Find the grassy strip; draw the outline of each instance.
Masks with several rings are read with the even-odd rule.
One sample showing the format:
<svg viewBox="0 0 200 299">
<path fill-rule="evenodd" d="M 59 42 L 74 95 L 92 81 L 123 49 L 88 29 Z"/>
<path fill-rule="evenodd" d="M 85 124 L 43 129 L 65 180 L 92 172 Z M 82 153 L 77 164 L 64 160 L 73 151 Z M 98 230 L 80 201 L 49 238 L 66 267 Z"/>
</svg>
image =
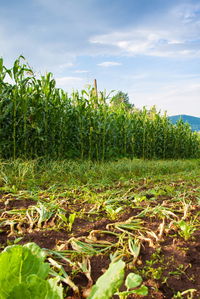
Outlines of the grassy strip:
<svg viewBox="0 0 200 299">
<path fill-rule="evenodd" d="M 0 187 L 3 188 L 7 187 L 10 188 L 14 186 L 17 189 L 26 189 L 39 188 L 44 189 L 52 187 L 53 185 L 60 186 L 106 185 L 110 185 L 118 181 L 123 182 L 132 179 L 146 178 L 154 176 L 174 174 L 182 172 L 189 173 L 193 171 L 198 171 L 200 164 L 200 160 L 174 160 L 165 161 L 157 160 L 149 161 L 136 159 L 132 160 L 124 159 L 115 162 L 93 163 L 90 161 L 71 161 L 67 160 L 59 161 L 49 161 L 35 160 L 23 161 L 18 159 L 14 161 L 6 161 L 2 160 L 0 163 Z"/>
</svg>

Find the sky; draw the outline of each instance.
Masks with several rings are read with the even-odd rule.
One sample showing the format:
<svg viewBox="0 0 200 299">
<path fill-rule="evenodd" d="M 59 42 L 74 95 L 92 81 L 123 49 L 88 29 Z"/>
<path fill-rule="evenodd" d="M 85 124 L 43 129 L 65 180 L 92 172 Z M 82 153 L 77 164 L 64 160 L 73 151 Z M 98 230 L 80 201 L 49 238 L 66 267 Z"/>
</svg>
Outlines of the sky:
<svg viewBox="0 0 200 299">
<path fill-rule="evenodd" d="M 47 72 L 52 72 L 57 83 L 57 87 L 62 88 L 70 93 L 74 89 L 84 89 L 96 79 L 99 90 L 104 90 L 108 93 L 112 90 L 128 93 L 130 102 L 139 108 L 156 106 L 158 110 L 162 112 L 167 111 L 168 115 L 185 114 L 200 117 L 200 0 L 194 0 L 53 0 L 0 0 L 0 55 L 7 67 L 12 67 L 14 61 L 20 55 L 24 56 L 36 74 L 43 74 Z"/>
</svg>

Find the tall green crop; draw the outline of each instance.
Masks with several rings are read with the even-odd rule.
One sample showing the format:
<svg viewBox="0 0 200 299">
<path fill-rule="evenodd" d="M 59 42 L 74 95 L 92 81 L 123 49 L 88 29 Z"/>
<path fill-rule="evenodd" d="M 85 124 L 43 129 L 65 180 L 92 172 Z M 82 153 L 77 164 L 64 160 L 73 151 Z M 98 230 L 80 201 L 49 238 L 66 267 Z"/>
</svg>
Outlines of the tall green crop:
<svg viewBox="0 0 200 299">
<path fill-rule="evenodd" d="M 131 158 L 135 157 L 147 159 L 157 158 L 162 159 L 200 157 L 200 139 L 198 134 L 192 132 L 189 126 L 180 121 L 173 125 L 166 115 L 161 115 L 153 106 L 152 110 L 129 108 L 123 103 L 117 105 L 102 92 L 97 95 L 93 87 L 80 92 L 74 91 L 70 97 L 65 91 L 56 87 L 56 83 L 51 73 L 45 74 L 38 79 L 21 55 L 15 62 L 11 69 L 5 68 L 2 57 L 0 61 L 0 158 L 28 158 L 47 157 L 55 159 L 69 158 L 74 159 L 88 159 L 102 161 L 124 157 Z M 10 77 L 12 84 L 6 82 L 6 77 Z"/>
</svg>

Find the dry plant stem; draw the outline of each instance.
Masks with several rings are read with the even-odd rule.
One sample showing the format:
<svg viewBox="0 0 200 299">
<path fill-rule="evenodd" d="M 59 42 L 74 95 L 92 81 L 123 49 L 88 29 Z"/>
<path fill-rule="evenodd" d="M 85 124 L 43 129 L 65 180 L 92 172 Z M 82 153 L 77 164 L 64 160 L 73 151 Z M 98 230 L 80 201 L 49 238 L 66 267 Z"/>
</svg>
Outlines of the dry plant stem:
<svg viewBox="0 0 200 299">
<path fill-rule="evenodd" d="M 79 288 L 77 287 L 66 273 L 61 265 L 59 265 L 56 261 L 51 258 L 48 258 L 48 260 L 51 264 L 53 266 L 59 270 L 63 273 L 64 277 L 60 276 L 60 280 L 62 281 L 71 287 L 76 295 L 79 295 Z"/>
<path fill-rule="evenodd" d="M 163 218 L 163 220 L 161 224 L 159 225 L 158 232 L 159 230 L 158 239 L 161 240 L 162 240 L 164 231 L 165 231 L 165 218 Z"/>
</svg>

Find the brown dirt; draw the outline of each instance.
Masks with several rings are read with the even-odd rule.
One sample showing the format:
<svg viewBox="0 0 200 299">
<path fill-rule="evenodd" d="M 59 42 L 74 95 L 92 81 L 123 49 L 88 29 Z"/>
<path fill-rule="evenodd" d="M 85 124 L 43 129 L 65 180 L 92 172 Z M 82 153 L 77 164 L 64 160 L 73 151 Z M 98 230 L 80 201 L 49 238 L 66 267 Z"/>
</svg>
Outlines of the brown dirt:
<svg viewBox="0 0 200 299">
<path fill-rule="evenodd" d="M 22 209 L 27 208 L 32 205 L 35 205 L 36 203 L 36 201 L 35 200 L 27 199 L 18 199 L 12 198 L 9 198 L 5 199 L 6 200 L 0 202 L 0 209 L 10 210 L 15 209 Z"/>
<path fill-rule="evenodd" d="M 54 249 L 58 242 L 59 241 L 64 241 L 68 239 L 69 238 L 67 233 L 63 231 L 59 231 L 47 230 L 45 231 L 39 231 L 27 234 L 26 234 L 20 242 L 20 244 L 24 244 L 30 242 L 34 242 L 40 246 L 40 247 L 50 249 Z"/>
<path fill-rule="evenodd" d="M 154 247 L 150 246 L 149 242 L 143 240 L 139 259 L 140 263 L 136 268 L 141 271 L 144 269 L 150 269 L 151 271 L 143 273 L 144 283 L 149 288 L 149 295 L 144 298 L 151 299 L 170 299 L 179 291 L 184 291 L 190 289 L 198 289 L 194 295 L 193 299 L 200 299 L 200 232 L 197 230 L 190 241 L 185 241 L 172 230 L 170 234 L 165 232 L 162 241 L 154 241 Z M 110 223 L 121 221 L 125 221 L 131 217 L 138 214 L 141 210 L 125 207 L 124 212 L 119 216 L 117 220 L 113 220 L 106 218 L 105 211 L 98 215 L 101 219 L 92 218 L 86 219 L 77 217 L 74 222 L 72 232 L 68 232 L 62 229 L 58 231 L 48 228 L 42 228 L 39 232 L 35 229 L 31 234 L 26 231 L 23 235 L 19 235 L 8 237 L 8 225 L 0 231 L 0 240 L 1 248 L 14 241 L 18 237 L 22 236 L 22 240 L 18 243 L 23 244 L 30 242 L 36 242 L 41 248 L 55 249 L 58 243 L 64 243 L 68 241 L 70 237 L 87 237 L 92 230 L 106 230 L 106 226 Z M 110 262 L 109 253 L 94 255 L 90 257 L 91 269 L 91 276 L 94 282 L 105 272 Z M 24 200 L 11 199 L 6 206 L 6 210 L 19 209 L 26 208 L 37 203 L 31 199 Z M 87 277 L 82 273 L 76 273 L 73 279 L 75 283 L 83 290 L 87 285 Z M 152 219 L 144 218 L 146 226 L 155 232 L 157 231 L 162 220 L 157 218 Z M 148 268 L 148 261 L 152 260 L 152 254 L 156 253 L 158 248 L 160 248 L 160 255 L 162 258 L 157 260 Z M 104 240 L 115 243 L 117 237 L 110 235 L 105 235 L 97 237 Z M 155 277 L 154 270 L 158 270 L 160 266 L 162 269 L 162 273 L 161 277 Z M 159 201 L 161 203 L 169 198 L 160 196 Z M 143 298 L 143 296 L 131 295 L 127 298 Z M 5 208 L 4 203 L 0 201 L 0 210 Z M 68 296 L 73 296 L 73 292 L 69 291 Z M 78 205 L 76 210 L 80 210 L 80 205 Z M 76 208 L 74 204 L 73 211 Z M 147 198 L 152 199 L 148 195 Z M 70 207 L 66 206 L 66 210 Z M 174 232 L 174 238 L 172 235 Z"/>
</svg>

